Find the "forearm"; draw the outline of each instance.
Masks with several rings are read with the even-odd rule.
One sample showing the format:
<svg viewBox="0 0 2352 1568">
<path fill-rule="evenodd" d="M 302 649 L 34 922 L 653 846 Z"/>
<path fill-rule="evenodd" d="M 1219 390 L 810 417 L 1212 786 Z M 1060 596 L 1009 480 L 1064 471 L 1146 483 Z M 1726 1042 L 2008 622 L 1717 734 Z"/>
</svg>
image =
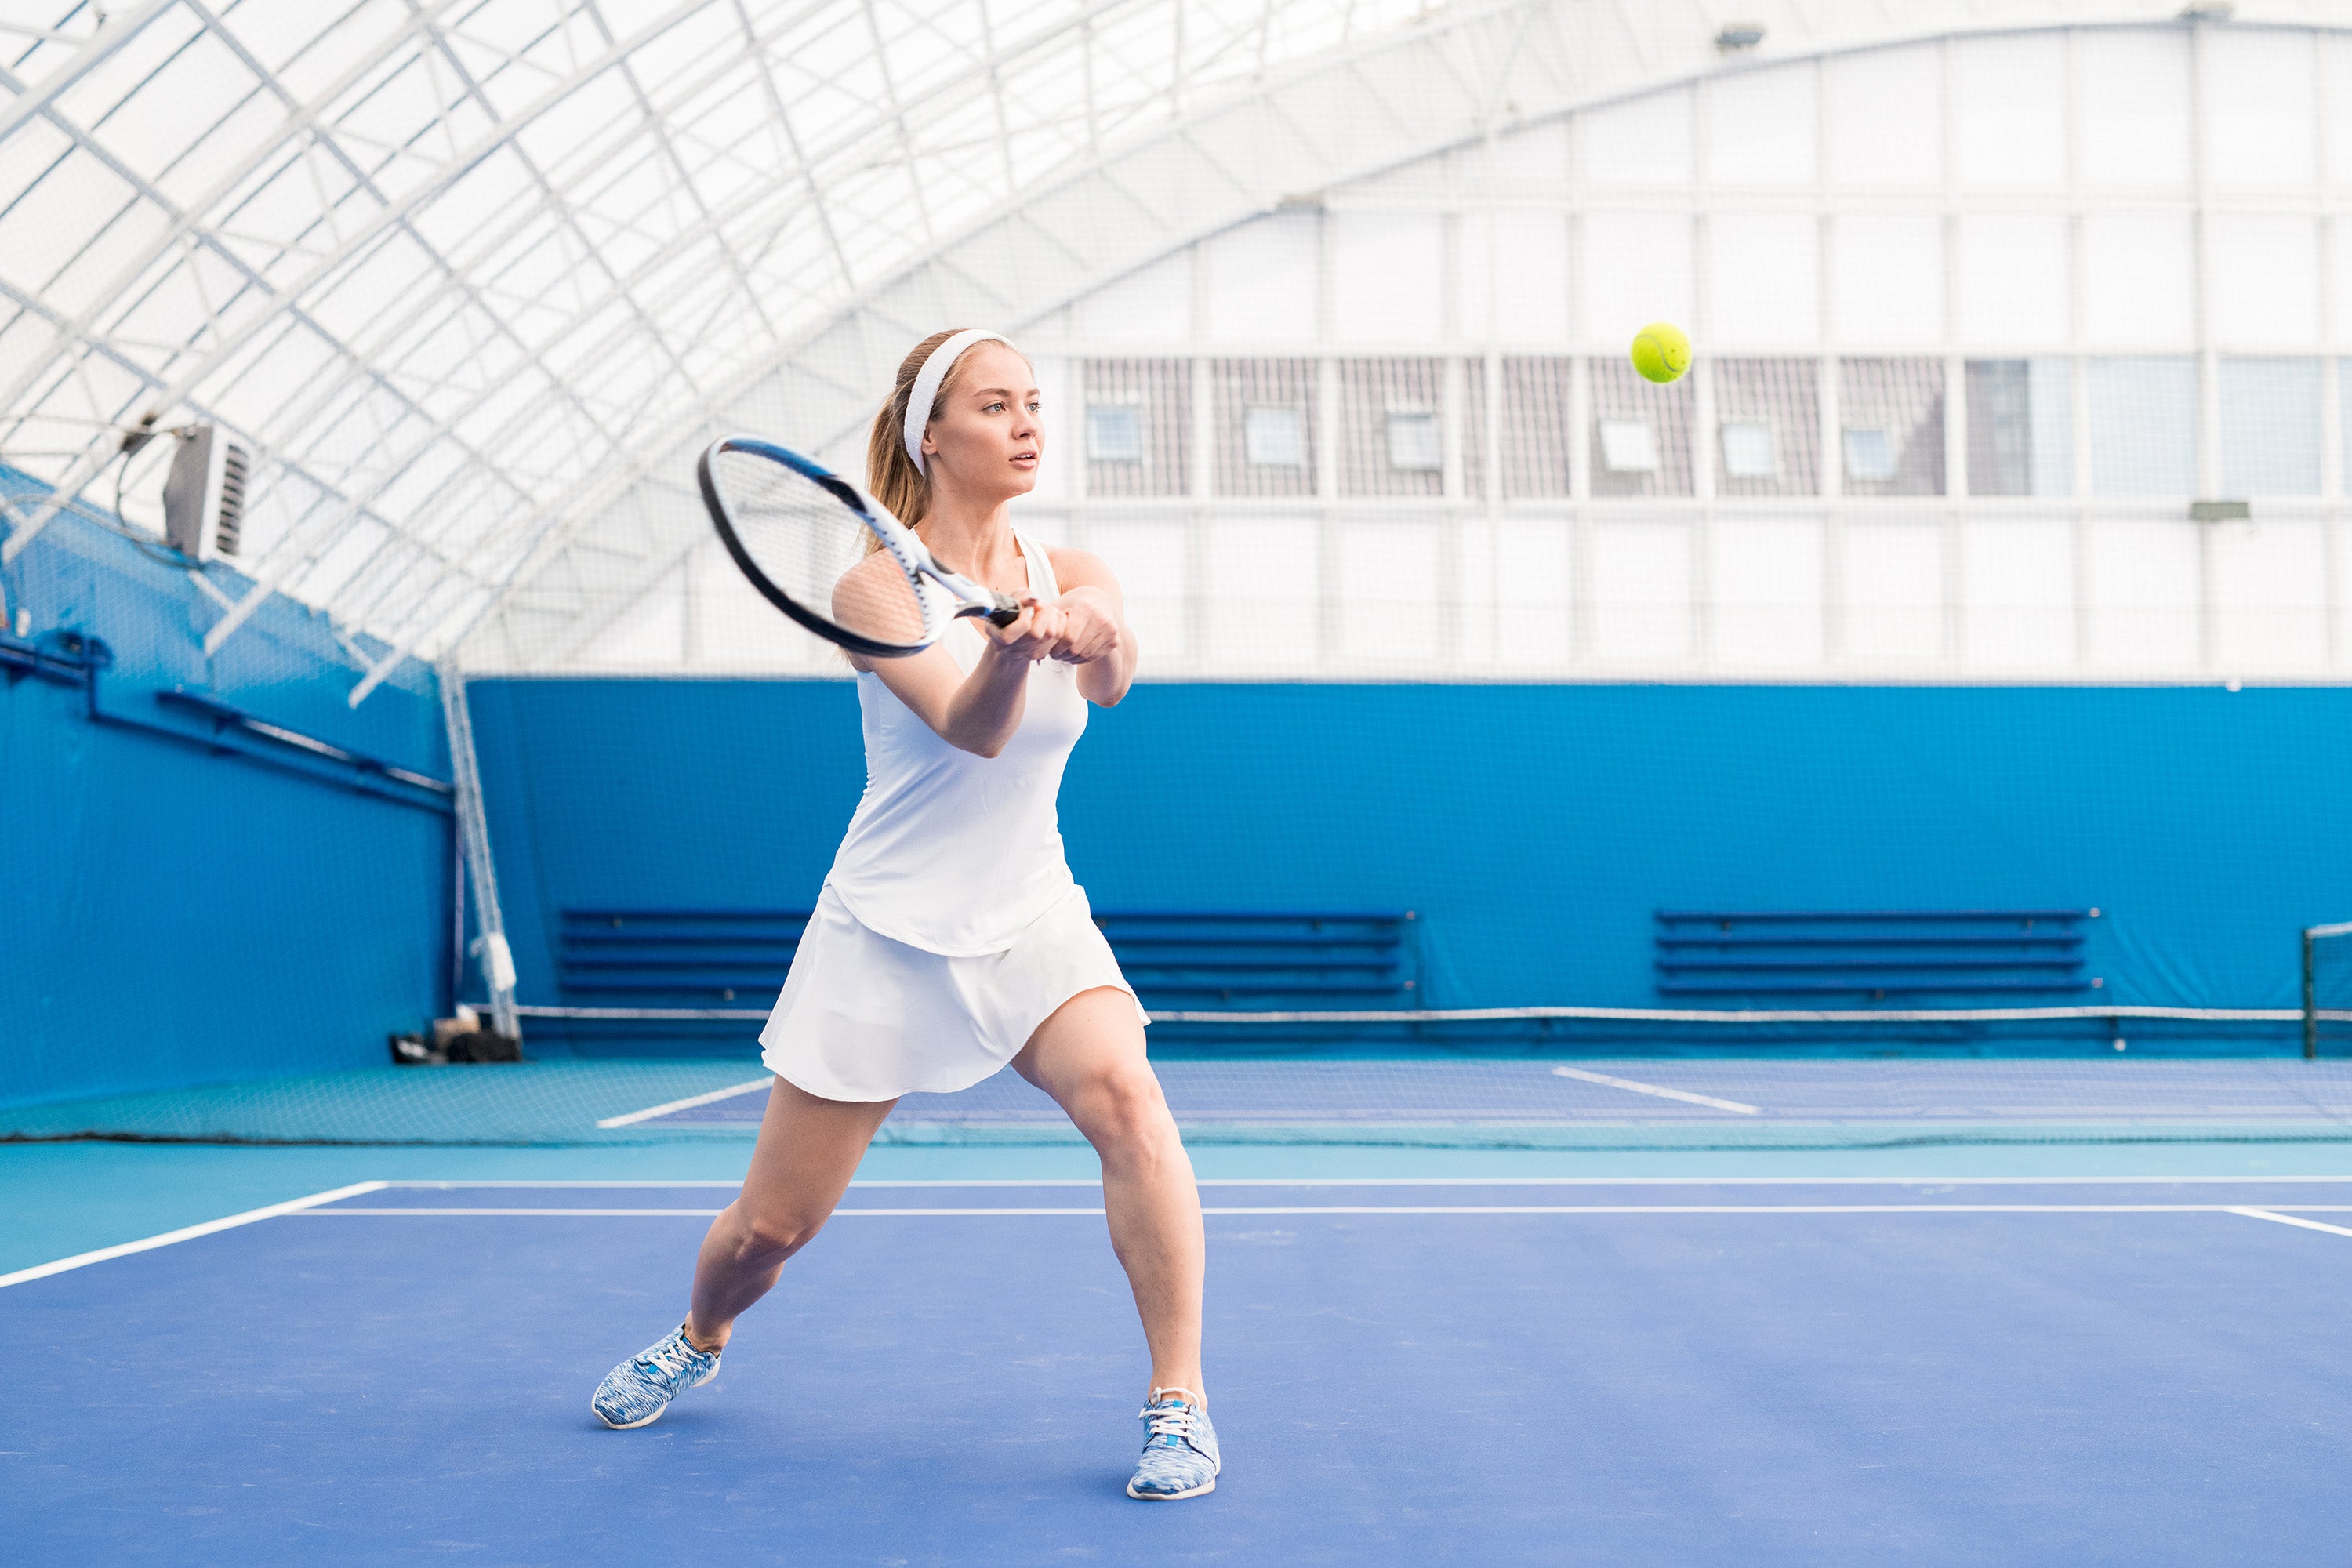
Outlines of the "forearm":
<svg viewBox="0 0 2352 1568">
<path fill-rule="evenodd" d="M 954 693 L 938 730 L 942 738 L 960 749 L 990 757 L 999 754 L 1022 722 L 1029 667 L 1028 661 L 1004 656 L 990 646 Z"/>
<path fill-rule="evenodd" d="M 1128 692 L 1138 660 L 1138 652 L 1131 634 L 1123 629 L 1118 645 L 1109 656 L 1077 668 L 1076 683 L 1080 694 L 1090 702 L 1104 708 L 1114 707 Z"/>
</svg>

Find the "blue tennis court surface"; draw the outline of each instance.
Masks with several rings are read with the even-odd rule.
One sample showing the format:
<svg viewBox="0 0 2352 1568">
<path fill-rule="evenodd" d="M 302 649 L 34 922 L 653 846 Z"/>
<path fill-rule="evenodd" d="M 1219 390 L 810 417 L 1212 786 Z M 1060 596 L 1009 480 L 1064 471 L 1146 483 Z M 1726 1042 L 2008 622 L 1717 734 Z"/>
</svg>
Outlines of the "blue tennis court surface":
<svg viewBox="0 0 2352 1568">
<path fill-rule="evenodd" d="M 326 1204 L 0 1289 L 13 1424 L 0 1480 L 11 1557 L 29 1563 L 383 1562 L 1022 1564 L 1068 1561 L 1296 1563 L 2342 1563 L 2352 1540 L 2341 1501 L 2352 1393 L 2338 1323 L 2352 1278 L 2352 1180 L 1790 1180 L 1227 1183 L 1209 1184 L 1211 1379 L 1228 1467 L 1215 1496 L 1176 1507 L 1123 1499 L 1144 1362 L 1093 1186 L 1084 1183 L 867 1183 L 740 1329 L 719 1379 L 643 1432 L 604 1431 L 585 1405 L 603 1371 L 676 1321 L 694 1245 L 733 1184 L 374 1184 Z"/>
<path fill-rule="evenodd" d="M 1173 1111 L 1193 1144 L 1421 1144 L 1445 1148 L 1675 1149 L 1772 1147 L 1868 1148 L 1910 1143 L 2322 1142 L 2352 1140 L 2352 1060 L 2280 1056 L 2193 1058 L 2118 1054 L 2090 1057 L 1483 1057 L 1430 1053 L 1418 1056 L 1210 1057 L 1174 1052 L 1154 1059 Z M 557 1060 L 485 1068 L 357 1069 L 0 1109 L 0 1140 L 74 1138 L 317 1143 L 582 1145 L 750 1140 L 764 1110 L 770 1079 L 753 1060 L 685 1057 L 677 1059 Z M 906 1095 L 881 1131 L 882 1143 L 1080 1143 L 1061 1110 L 1014 1073 L 1002 1072 L 961 1093 Z"/>
<path fill-rule="evenodd" d="M 1608 1126 L 1664 1123 L 1759 1131 L 1775 1124 L 2106 1121 L 2153 1124 L 2276 1122 L 2307 1128 L 2352 1125 L 2352 1061 L 2271 1058 L 2202 1059 L 1159 1059 L 1154 1065 L 1175 1114 L 1189 1129 L 1296 1124 Z M 892 1116 L 895 1122 L 1067 1129 L 1066 1119 L 1047 1097 L 1012 1072 L 1001 1072 L 960 1093 L 906 1095 Z M 614 1125 L 755 1127 L 764 1110 L 769 1079 L 753 1073 L 699 1094 L 612 1118 Z"/>
</svg>

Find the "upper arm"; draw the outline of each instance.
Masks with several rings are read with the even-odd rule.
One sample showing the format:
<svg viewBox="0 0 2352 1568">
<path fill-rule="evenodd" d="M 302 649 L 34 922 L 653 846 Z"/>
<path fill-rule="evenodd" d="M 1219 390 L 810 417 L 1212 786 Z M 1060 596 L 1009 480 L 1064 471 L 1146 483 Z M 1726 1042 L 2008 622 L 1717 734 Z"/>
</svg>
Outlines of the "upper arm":
<svg viewBox="0 0 2352 1568">
<path fill-rule="evenodd" d="M 894 696 L 942 738 L 951 703 L 966 675 L 942 645 L 936 643 L 914 655 L 893 658 L 852 658 L 858 669 L 873 672 Z"/>
<path fill-rule="evenodd" d="M 835 623 L 881 641 L 906 644 L 921 639 L 923 609 L 895 559 L 879 550 L 870 552 L 835 581 L 828 610 Z M 851 663 L 861 671 L 875 668 L 875 664 L 852 652 Z"/>
<path fill-rule="evenodd" d="M 893 695 L 936 731 L 940 731 L 964 673 L 939 642 L 914 654 L 901 657 L 870 657 L 845 650 L 854 668 L 875 674 Z M 886 624 L 907 614 L 920 615 L 909 596 L 901 607 L 898 584 L 904 581 L 895 560 L 877 551 L 844 574 L 834 587 L 833 610 L 835 621 L 909 642 L 921 636 L 919 619 L 906 626 Z"/>
<path fill-rule="evenodd" d="M 1116 576 L 1101 559 L 1089 551 L 1049 546 L 1049 559 L 1056 582 L 1064 592 L 1081 586 L 1091 586 L 1104 591 L 1123 617 L 1123 595 Z"/>
</svg>

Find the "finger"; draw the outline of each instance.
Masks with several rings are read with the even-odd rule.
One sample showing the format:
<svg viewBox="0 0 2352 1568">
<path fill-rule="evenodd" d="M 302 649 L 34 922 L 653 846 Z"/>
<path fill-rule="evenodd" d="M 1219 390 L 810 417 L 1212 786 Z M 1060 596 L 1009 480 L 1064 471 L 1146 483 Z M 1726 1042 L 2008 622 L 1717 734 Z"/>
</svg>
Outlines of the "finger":
<svg viewBox="0 0 2352 1568">
<path fill-rule="evenodd" d="M 1011 645 L 1030 633 L 1037 603 L 1034 597 L 1024 599 L 1019 614 L 1011 621 L 1000 626 L 992 618 L 981 617 L 982 623 L 989 635 L 1001 644 Z"/>
</svg>

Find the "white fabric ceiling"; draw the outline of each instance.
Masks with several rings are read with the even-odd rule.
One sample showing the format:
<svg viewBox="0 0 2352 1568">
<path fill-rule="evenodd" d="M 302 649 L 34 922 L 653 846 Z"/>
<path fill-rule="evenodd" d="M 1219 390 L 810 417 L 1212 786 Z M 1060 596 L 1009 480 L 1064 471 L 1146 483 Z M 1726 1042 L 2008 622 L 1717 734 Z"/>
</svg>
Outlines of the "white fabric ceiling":
<svg viewBox="0 0 2352 1568">
<path fill-rule="evenodd" d="M 263 462 L 245 559 L 285 590 L 391 636 L 457 619 L 510 571 L 537 523 L 628 452 L 633 433 L 696 406 L 915 254 L 1049 172 L 1202 94 L 1407 18 L 1417 0 L 1153 0 L 1150 3 L 663 0 L 160 0 L 111 11 L 59 3 L 0 7 L 0 451 L 10 464 L 79 489 L 140 416 L 215 418 L 247 437 Z"/>
<path fill-rule="evenodd" d="M 1289 194 L 1614 92 L 1716 68 L 1714 7 L 1700 1 L 1475 0 L 1432 8 L 1416 0 L 152 0 L 110 10 L 64 0 L 0 0 L 0 461 L 102 503 L 123 426 L 217 419 L 258 457 L 243 565 L 258 578 L 408 652 L 443 647 L 552 558 L 627 528 L 627 488 L 754 389 L 798 369 L 864 400 L 884 353 L 845 338 L 845 323 L 931 324 L 975 303 L 1007 328 Z M 1768 0 L 1748 6 L 1781 52 L 2054 19 L 2045 0 Z M 940 278 L 949 247 L 1003 232 L 1009 216 L 1101 200 L 1104 174 L 1122 174 L 1119 243 L 1086 255 L 1040 223 L 1023 234 L 1021 288 Z M 2176 0 L 2080 0 L 2064 10 L 2107 21 L 2169 18 Z M 161 443 L 130 468 L 131 515 L 152 514 Z M 20 507 L 0 556 L 14 558 L 45 519 Z M 2327 9 L 2311 0 L 2258 7 L 2289 21 Z M 205 634 L 216 647 L 243 619 L 231 608 Z"/>
</svg>

